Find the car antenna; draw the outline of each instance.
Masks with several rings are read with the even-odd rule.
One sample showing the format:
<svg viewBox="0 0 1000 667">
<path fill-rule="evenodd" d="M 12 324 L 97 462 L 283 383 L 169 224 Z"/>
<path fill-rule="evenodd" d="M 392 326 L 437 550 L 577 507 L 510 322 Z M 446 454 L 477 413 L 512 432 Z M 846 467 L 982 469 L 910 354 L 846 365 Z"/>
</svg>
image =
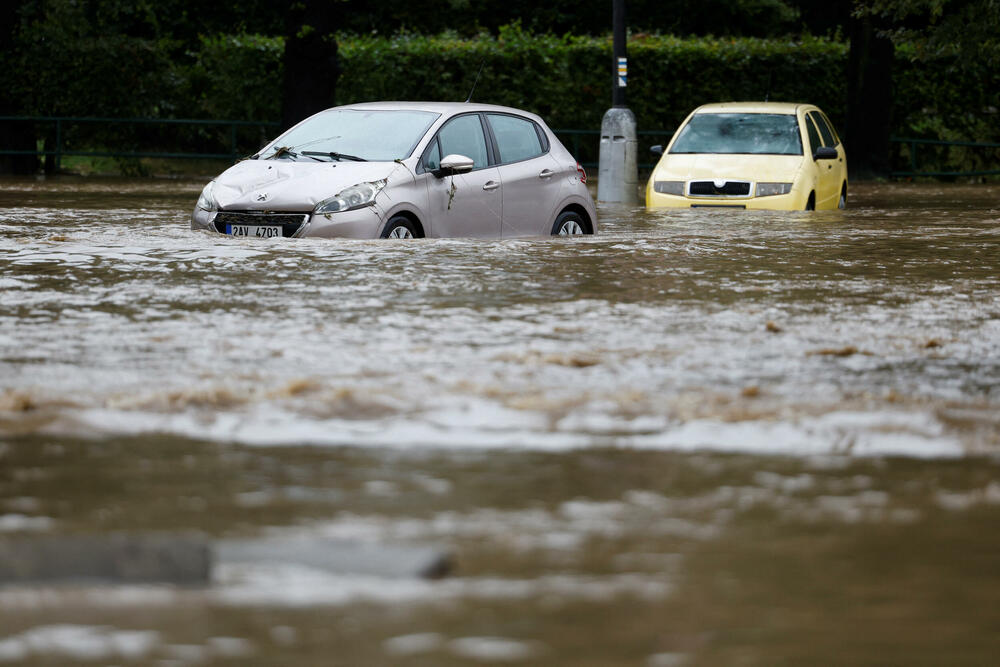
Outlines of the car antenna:
<svg viewBox="0 0 1000 667">
<path fill-rule="evenodd" d="M 475 89 L 485 64 L 485 59 L 483 59 L 476 77 L 471 90 L 468 97 L 465 101 L 465 103 L 469 103 L 471 100 Z"/>
</svg>

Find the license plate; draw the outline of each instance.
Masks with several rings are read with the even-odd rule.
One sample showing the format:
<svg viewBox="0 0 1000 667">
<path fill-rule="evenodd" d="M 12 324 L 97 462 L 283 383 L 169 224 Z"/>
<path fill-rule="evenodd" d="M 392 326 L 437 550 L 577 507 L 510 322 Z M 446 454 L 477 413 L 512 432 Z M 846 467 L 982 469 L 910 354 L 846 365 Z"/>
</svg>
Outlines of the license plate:
<svg viewBox="0 0 1000 667">
<path fill-rule="evenodd" d="M 266 238 L 282 237 L 282 226 L 260 225 L 246 225 L 226 224 L 226 234 L 236 236 Z"/>
</svg>

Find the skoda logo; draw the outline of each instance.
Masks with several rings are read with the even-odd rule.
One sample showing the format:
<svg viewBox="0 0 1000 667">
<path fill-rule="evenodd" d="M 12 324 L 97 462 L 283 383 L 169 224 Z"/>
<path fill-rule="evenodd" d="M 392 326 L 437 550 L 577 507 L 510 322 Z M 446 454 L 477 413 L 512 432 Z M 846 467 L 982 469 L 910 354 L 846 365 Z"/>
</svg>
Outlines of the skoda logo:
<svg viewBox="0 0 1000 667">
<path fill-rule="evenodd" d="M 261 193 L 256 196 L 256 201 L 261 202 L 265 202 L 268 198 L 268 194 L 266 193 Z"/>
</svg>

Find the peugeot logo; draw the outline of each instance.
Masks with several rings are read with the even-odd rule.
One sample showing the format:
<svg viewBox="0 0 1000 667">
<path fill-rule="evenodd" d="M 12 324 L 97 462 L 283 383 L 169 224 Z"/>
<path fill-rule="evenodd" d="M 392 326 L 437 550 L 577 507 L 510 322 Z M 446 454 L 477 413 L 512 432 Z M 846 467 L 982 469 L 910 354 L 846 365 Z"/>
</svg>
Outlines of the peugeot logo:
<svg viewBox="0 0 1000 667">
<path fill-rule="evenodd" d="M 265 202 L 268 198 L 268 194 L 266 193 L 261 193 L 256 196 L 256 201 L 261 202 Z"/>
</svg>

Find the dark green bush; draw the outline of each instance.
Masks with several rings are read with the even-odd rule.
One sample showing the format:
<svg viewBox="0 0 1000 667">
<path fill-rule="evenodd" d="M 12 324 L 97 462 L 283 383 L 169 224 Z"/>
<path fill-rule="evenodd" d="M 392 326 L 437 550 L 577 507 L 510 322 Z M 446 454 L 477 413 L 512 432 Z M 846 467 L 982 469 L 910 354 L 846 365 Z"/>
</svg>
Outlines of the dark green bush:
<svg viewBox="0 0 1000 667">
<path fill-rule="evenodd" d="M 524 108 L 542 115 L 553 128 L 599 128 L 602 115 L 610 105 L 612 39 L 528 34 L 513 26 L 502 28 L 497 38 L 486 35 L 475 37 L 403 35 L 393 37 L 341 36 L 339 40 L 343 72 L 338 89 L 339 103 L 391 99 L 465 100 L 481 61 L 486 64 L 474 100 Z M 674 36 L 633 34 L 629 42 L 628 104 L 636 115 L 639 130 L 671 133 L 691 109 L 708 102 L 747 100 L 802 101 L 821 105 L 842 133 L 846 127 L 847 43 L 807 36 L 794 40 L 742 38 L 679 38 Z M 898 136 L 983 142 L 1000 142 L 1000 72 L 980 64 L 949 58 L 918 60 L 910 48 L 898 50 L 894 80 L 894 134 Z M 978 169 L 997 162 L 995 152 L 923 148 L 922 167 L 946 170 Z M 908 168 L 905 148 L 897 147 L 896 169 Z M 593 160 L 594 145 L 584 149 L 583 159 Z"/>
<path fill-rule="evenodd" d="M 78 25 L 77 10 L 68 10 L 59 28 L 25 31 L 16 51 L 3 54 L 8 88 L 24 114 L 183 118 L 219 118 L 271 121 L 281 118 L 283 38 L 249 34 L 203 36 L 193 48 L 173 41 L 114 34 L 75 33 L 65 26 Z M 611 37 L 536 35 L 514 25 L 501 28 L 497 36 L 419 35 L 338 35 L 341 71 L 337 92 L 338 103 L 378 100 L 465 100 L 481 63 L 485 66 L 473 99 L 528 109 L 544 117 L 553 128 L 597 129 L 610 102 L 612 49 Z M 847 43 L 808 35 L 797 39 L 689 38 L 638 33 L 630 36 L 628 103 L 636 115 L 640 131 L 672 132 L 690 110 L 703 103 L 736 100 L 807 101 L 823 106 L 841 132 L 845 127 Z M 1000 72 L 966 59 L 917 60 L 912 48 L 898 49 L 894 80 L 894 135 L 985 142 L 1000 142 Z M 82 126 L 63 137 L 68 146 L 99 143 L 107 146 L 226 152 L 229 130 L 212 128 L 163 131 L 126 126 L 108 131 Z M 259 129 L 241 130 L 240 149 L 254 150 L 264 138 Z M 945 150 L 927 150 L 937 162 L 968 161 Z"/>
<path fill-rule="evenodd" d="M 987 143 L 1000 143 L 1000 72 L 981 62 L 961 58 L 956 54 L 941 56 L 930 63 L 917 58 L 913 47 L 898 48 L 895 62 L 893 123 L 895 135 L 910 138 Z M 1000 161 L 1000 149 L 970 148 L 922 145 L 918 149 L 917 167 L 948 171 L 996 170 Z M 909 148 L 901 146 L 895 167 L 898 171 L 909 169 Z"/>
<path fill-rule="evenodd" d="M 281 108 L 283 38 L 249 34 L 201 36 L 200 48 L 188 70 L 185 104 L 191 106 L 188 114 L 192 117 L 221 119 L 262 120 L 270 121 L 280 118 Z"/>
<path fill-rule="evenodd" d="M 464 100 L 481 62 L 486 62 L 474 100 L 530 109 L 543 116 L 554 128 L 597 128 L 610 102 L 612 50 L 611 39 L 527 34 L 515 27 L 502 28 L 499 37 L 481 36 L 467 40 L 453 36 L 341 37 L 339 41 L 343 72 L 337 94 L 340 103 L 384 99 Z M 843 117 L 846 45 L 817 37 L 791 41 L 744 38 L 726 39 L 704 38 L 686 39 L 656 35 L 634 35 L 629 44 L 628 104 L 636 115 L 640 130 L 672 130 L 694 107 L 707 102 L 739 100 L 772 100 L 809 101 L 822 105 L 836 121 Z"/>
</svg>

